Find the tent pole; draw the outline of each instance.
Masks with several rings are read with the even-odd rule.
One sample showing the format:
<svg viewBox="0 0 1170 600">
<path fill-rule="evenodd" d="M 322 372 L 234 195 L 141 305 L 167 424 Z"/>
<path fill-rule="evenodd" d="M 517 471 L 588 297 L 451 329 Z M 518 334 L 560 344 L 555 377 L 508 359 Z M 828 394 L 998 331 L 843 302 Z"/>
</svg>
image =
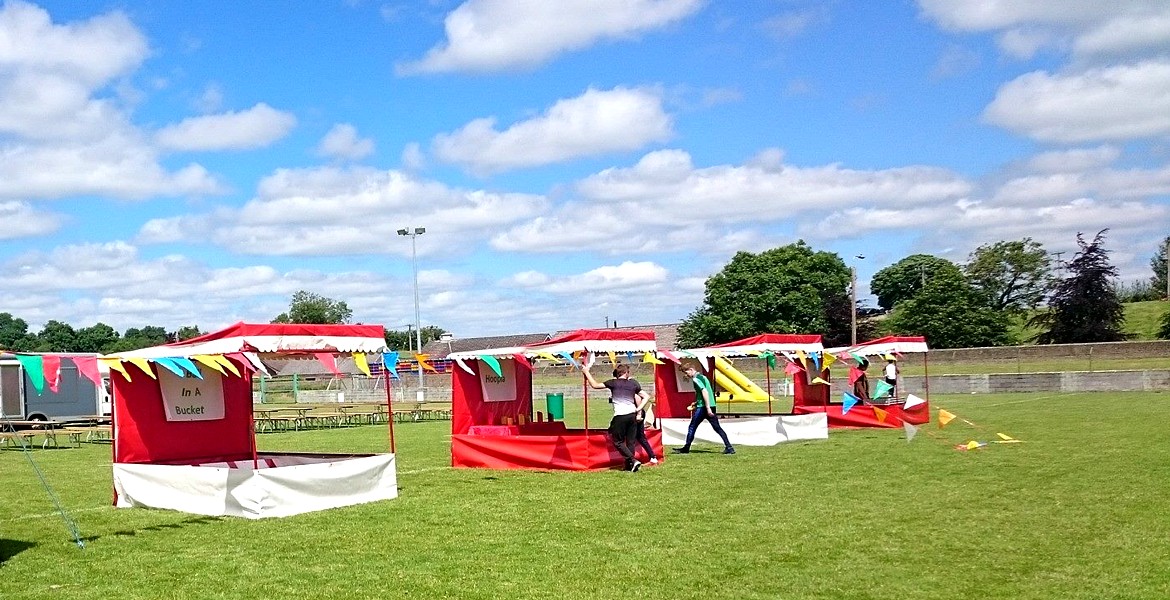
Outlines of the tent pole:
<svg viewBox="0 0 1170 600">
<path fill-rule="evenodd" d="M 390 375 L 384 358 L 383 366 L 384 388 L 386 393 L 387 411 L 387 415 L 389 430 L 390 450 L 393 455 L 396 451 L 395 433 L 394 422 L 394 417 L 392 399 L 392 393 L 390 381 Z"/>
<path fill-rule="evenodd" d="M 772 416 L 772 387 L 770 373 L 770 366 L 766 357 L 765 358 L 766 384 L 766 390 L 768 406 L 768 415 Z"/>
<path fill-rule="evenodd" d="M 589 423 L 588 400 L 588 380 L 583 376 L 583 389 L 584 411 L 584 426 L 586 438 L 588 438 L 589 432 Z"/>
<path fill-rule="evenodd" d="M 250 438 L 253 467 L 253 471 L 258 470 L 258 459 L 256 439 L 256 429 L 254 407 L 250 401 L 248 407 L 250 418 Z M 249 375 L 249 389 L 251 389 L 251 378 Z M 261 376 L 261 381 L 263 384 L 263 376 Z"/>
<path fill-rule="evenodd" d="M 929 387 L 928 358 L 928 353 L 924 351 L 923 355 L 924 361 L 924 393 L 928 402 L 930 398 Z"/>
</svg>

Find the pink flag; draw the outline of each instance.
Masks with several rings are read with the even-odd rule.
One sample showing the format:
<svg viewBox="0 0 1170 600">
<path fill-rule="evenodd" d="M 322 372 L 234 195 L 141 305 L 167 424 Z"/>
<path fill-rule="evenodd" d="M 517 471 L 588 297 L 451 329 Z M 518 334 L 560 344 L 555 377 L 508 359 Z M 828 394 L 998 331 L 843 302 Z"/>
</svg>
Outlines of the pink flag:
<svg viewBox="0 0 1170 600">
<path fill-rule="evenodd" d="M 803 369 L 794 362 L 788 362 L 785 366 L 784 372 L 788 375 L 794 375 L 803 371 Z"/>
<path fill-rule="evenodd" d="M 76 356 L 71 358 L 81 375 L 85 377 L 99 387 L 103 385 L 99 369 L 97 365 L 97 358 L 90 356 Z"/>
<path fill-rule="evenodd" d="M 43 356 L 43 376 L 50 390 L 55 393 L 58 392 L 58 387 L 60 380 L 60 367 L 61 357 L 58 355 L 47 354 Z"/>
<path fill-rule="evenodd" d="M 341 376 L 342 375 L 337 367 L 335 357 L 332 353 L 322 352 L 314 353 L 314 355 L 318 361 L 328 369 L 332 373 L 337 376 Z"/>
<path fill-rule="evenodd" d="M 512 355 L 512 356 L 516 363 L 518 365 L 532 372 L 534 369 L 533 365 L 529 362 L 526 356 L 522 353 L 516 353 Z"/>
<path fill-rule="evenodd" d="M 850 365 L 849 372 L 848 382 L 852 385 L 862 376 L 863 372 L 859 369 Z"/>
</svg>

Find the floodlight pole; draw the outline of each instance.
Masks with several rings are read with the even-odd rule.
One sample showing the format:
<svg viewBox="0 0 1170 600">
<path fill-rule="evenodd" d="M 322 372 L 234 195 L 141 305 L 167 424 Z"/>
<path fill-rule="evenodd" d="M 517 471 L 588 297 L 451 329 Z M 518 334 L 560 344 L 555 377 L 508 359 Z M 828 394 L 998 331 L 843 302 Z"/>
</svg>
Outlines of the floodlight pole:
<svg viewBox="0 0 1170 600">
<path fill-rule="evenodd" d="M 422 345 L 421 338 L 421 327 L 417 256 L 417 236 L 422 235 L 427 231 L 421 227 L 408 228 L 396 230 L 399 235 L 411 237 L 412 246 L 412 263 L 414 292 L 416 350 L 416 357 L 418 380 L 418 388 L 416 394 L 416 398 L 419 403 L 423 402 L 425 398 L 424 374 L 421 360 L 417 359 L 417 354 L 421 354 Z"/>
<path fill-rule="evenodd" d="M 850 266 L 851 282 L 850 290 L 851 302 L 851 346 L 857 346 L 857 273 L 856 266 Z M 855 258 L 862 260 L 866 257 L 860 254 Z"/>
</svg>

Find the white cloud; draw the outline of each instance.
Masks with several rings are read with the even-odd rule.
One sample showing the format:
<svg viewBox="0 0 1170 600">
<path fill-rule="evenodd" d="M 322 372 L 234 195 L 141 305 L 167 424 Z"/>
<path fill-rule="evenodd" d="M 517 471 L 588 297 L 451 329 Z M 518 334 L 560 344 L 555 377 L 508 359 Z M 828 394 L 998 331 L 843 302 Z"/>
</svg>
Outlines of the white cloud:
<svg viewBox="0 0 1170 600">
<path fill-rule="evenodd" d="M 779 38 L 786 38 L 795 37 L 811 26 L 817 24 L 825 22 L 828 18 L 827 10 L 823 8 L 813 8 L 804 10 L 788 12 L 771 17 L 762 22 L 761 27 L 772 36 Z"/>
<path fill-rule="evenodd" d="M 1089 31 L 1077 38 L 1073 46 L 1074 52 L 1081 56 L 1108 55 L 1118 55 L 1141 52 L 1146 49 L 1160 50 L 1160 54 L 1166 54 L 1170 45 L 1170 9 L 1160 14 L 1123 15 Z"/>
<path fill-rule="evenodd" d="M 44 235 L 55 231 L 59 228 L 62 217 L 58 214 L 36 210 L 29 203 L 20 201 L 0 201 L 0 240 L 6 240 Z"/>
<path fill-rule="evenodd" d="M 604 39 L 628 38 L 675 23 L 697 12 L 703 6 L 703 0 L 560 0 L 556 2 L 517 2 L 510 0 L 468 0 L 446 16 L 445 21 L 446 42 L 431 49 L 420 61 L 397 65 L 399 74 L 434 73 L 456 71 L 489 72 L 538 66 L 565 52 L 586 48 Z"/>
<path fill-rule="evenodd" d="M 208 84 L 200 95 L 192 103 L 195 109 L 202 113 L 211 113 L 221 109 L 224 101 L 224 93 L 222 87 L 217 83 L 213 83 Z"/>
<path fill-rule="evenodd" d="M 1170 135 L 1170 62 L 1149 61 L 1137 64 L 1091 69 L 1082 73 L 1059 75 L 1038 71 L 1024 75 L 1002 86 L 982 116 L 988 122 L 1041 141 L 1072 143 L 1099 140 L 1121 140 Z"/>
<path fill-rule="evenodd" d="M 434 152 L 441 160 L 462 165 L 477 173 L 492 173 L 518 168 L 542 165 L 611 152 L 636 150 L 650 143 L 665 141 L 672 135 L 672 119 L 663 111 L 661 95 L 658 91 L 645 88 L 619 88 L 606 91 L 589 89 L 582 96 L 560 100 L 540 116 L 517 123 L 503 131 L 495 130 L 495 118 L 476 119 L 455 132 L 436 136 L 433 141 Z"/>
<path fill-rule="evenodd" d="M 1094 148 L 1072 149 L 1046 152 L 1035 155 L 1026 161 L 1026 167 L 1031 171 L 1047 173 L 1078 171 L 1105 166 L 1114 162 L 1121 156 L 1120 148 L 1110 145 L 1104 145 Z"/>
<path fill-rule="evenodd" d="M 248 110 L 188 118 L 179 123 L 167 126 L 156 133 L 156 142 L 163 148 L 181 151 L 244 150 L 264 147 L 286 136 L 296 124 L 296 118 L 290 113 L 277 110 L 264 103 L 259 103 Z"/>
<path fill-rule="evenodd" d="M 543 196 L 458 189 L 398 171 L 385 171 L 364 167 L 322 167 L 309 169 L 281 169 L 259 182 L 257 196 L 239 209 L 224 208 L 205 213 L 151 220 L 140 229 L 138 242 L 148 243 L 196 240 L 218 244 L 233 251 L 248 254 L 281 255 L 307 255 L 410 254 L 410 243 L 396 234 L 397 229 L 408 226 L 426 227 L 428 232 L 416 239 L 420 256 L 441 250 L 445 253 L 468 252 L 493 232 L 533 217 L 544 210 L 547 202 Z"/>
<path fill-rule="evenodd" d="M 930 75 L 937 80 L 958 75 L 973 70 L 979 66 L 980 60 L 979 54 L 968 48 L 957 45 L 950 45 L 941 53 Z"/>
<path fill-rule="evenodd" d="M 402 168 L 408 171 L 420 171 L 426 167 L 426 158 L 420 146 L 417 142 L 411 142 L 404 146 L 401 156 L 401 160 Z"/>
<path fill-rule="evenodd" d="M 368 138 L 360 138 L 355 127 L 349 124 L 337 124 L 323 137 L 317 148 L 318 155 L 332 158 L 356 160 L 366 157 L 374 152 L 374 141 Z"/>
</svg>

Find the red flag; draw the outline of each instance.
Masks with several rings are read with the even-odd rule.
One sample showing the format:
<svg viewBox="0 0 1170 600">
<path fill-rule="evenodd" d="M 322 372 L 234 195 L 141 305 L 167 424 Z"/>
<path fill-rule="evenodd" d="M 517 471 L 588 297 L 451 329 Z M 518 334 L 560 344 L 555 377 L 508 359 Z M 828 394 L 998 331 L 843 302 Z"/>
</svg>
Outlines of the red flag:
<svg viewBox="0 0 1170 600">
<path fill-rule="evenodd" d="M 849 371 L 849 375 L 848 380 L 851 385 L 855 383 L 862 375 L 863 371 L 853 366 L 850 366 Z"/>
<path fill-rule="evenodd" d="M 788 362 L 785 366 L 784 373 L 788 375 L 794 375 L 799 373 L 804 370 L 794 362 Z"/>
<path fill-rule="evenodd" d="M 78 370 L 79 374 L 85 377 L 99 387 L 103 385 L 102 380 L 98 366 L 96 357 L 88 356 L 84 357 L 80 356 L 70 357 Z"/>
<path fill-rule="evenodd" d="M 61 357 L 58 355 L 51 355 L 47 354 L 43 356 L 43 376 L 50 390 L 55 393 L 58 392 L 58 387 L 60 380 L 60 367 Z"/>
<path fill-rule="evenodd" d="M 516 363 L 520 366 L 532 372 L 534 369 L 533 365 L 529 362 L 523 353 L 516 353 L 512 355 L 512 356 Z"/>
<path fill-rule="evenodd" d="M 331 353 L 321 352 L 313 353 L 317 360 L 336 376 L 342 376 L 341 372 L 337 368 L 335 356 Z"/>
</svg>

